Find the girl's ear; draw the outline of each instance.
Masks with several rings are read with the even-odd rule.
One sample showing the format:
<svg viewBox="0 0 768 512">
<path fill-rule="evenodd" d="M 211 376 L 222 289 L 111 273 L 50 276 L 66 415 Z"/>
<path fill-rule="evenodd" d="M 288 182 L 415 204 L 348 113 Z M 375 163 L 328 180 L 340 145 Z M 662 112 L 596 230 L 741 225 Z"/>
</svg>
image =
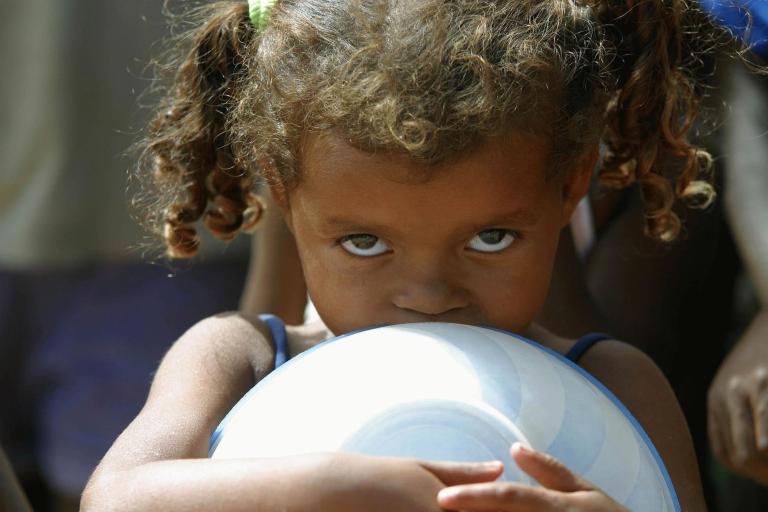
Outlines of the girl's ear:
<svg viewBox="0 0 768 512">
<path fill-rule="evenodd" d="M 579 202 L 588 193 L 592 177 L 593 171 L 599 155 L 599 145 L 595 145 L 595 147 L 585 152 L 577 159 L 574 167 L 564 181 L 562 186 L 563 202 L 562 216 L 561 221 L 562 227 L 565 227 L 570 221 L 572 214 Z"/>
<path fill-rule="evenodd" d="M 271 201 L 270 202 L 281 211 L 284 220 L 289 230 L 293 233 L 292 219 L 286 190 L 284 186 L 280 184 L 270 184 L 269 189 Z"/>
<path fill-rule="evenodd" d="M 262 169 L 264 180 L 269 190 L 269 196 L 267 200 L 267 207 L 279 209 L 290 231 L 293 232 L 292 221 L 290 211 L 287 191 L 285 186 L 279 178 L 274 166 L 260 160 L 260 165 Z"/>
</svg>

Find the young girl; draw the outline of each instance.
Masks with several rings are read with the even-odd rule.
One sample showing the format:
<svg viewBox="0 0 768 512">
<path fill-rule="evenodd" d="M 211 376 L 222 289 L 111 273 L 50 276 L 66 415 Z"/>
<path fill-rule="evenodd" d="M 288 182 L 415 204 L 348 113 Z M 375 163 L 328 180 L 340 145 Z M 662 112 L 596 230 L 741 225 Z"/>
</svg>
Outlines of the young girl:
<svg viewBox="0 0 768 512">
<path fill-rule="evenodd" d="M 179 65 L 174 87 L 149 133 L 147 170 L 157 187 L 152 218 L 172 257 L 192 256 L 199 246 L 194 224 L 200 217 L 217 236 L 227 239 L 255 224 L 261 210 L 252 188 L 263 179 L 294 234 L 310 294 L 325 325 L 288 327 L 288 353 L 290 357 L 332 336 L 375 324 L 433 321 L 488 325 L 529 336 L 555 351 L 567 354 L 574 344 L 531 325 L 547 293 L 559 233 L 587 189 L 602 141 L 606 149 L 599 176 L 619 187 L 639 180 L 646 204 L 648 235 L 666 241 L 674 239 L 680 226 L 672 207 L 675 197 L 695 206 L 706 206 L 714 192 L 699 176 L 707 156 L 684 140 L 696 107 L 695 87 L 684 69 L 685 60 L 696 61 L 684 37 L 696 38 L 699 19 L 683 0 L 610 1 L 534 0 L 484 1 L 282 0 L 268 13 L 239 1 L 214 4 L 194 38 L 193 49 Z M 497 482 L 499 464 L 444 463 L 343 454 L 322 454 L 276 459 L 206 460 L 209 437 L 223 416 L 245 392 L 274 368 L 276 349 L 269 328 L 260 320 L 233 313 L 202 320 L 181 338 L 162 361 L 144 409 L 114 444 L 93 476 L 82 499 L 83 510 L 437 511 L 442 510 L 621 510 L 608 496 L 545 454 L 514 446 L 513 457 L 541 486 Z M 658 369 L 640 352 L 615 340 L 604 340 L 571 357 L 613 391 L 636 416 L 657 447 L 671 475 L 684 511 L 705 509 L 690 439 L 675 397 Z"/>
</svg>

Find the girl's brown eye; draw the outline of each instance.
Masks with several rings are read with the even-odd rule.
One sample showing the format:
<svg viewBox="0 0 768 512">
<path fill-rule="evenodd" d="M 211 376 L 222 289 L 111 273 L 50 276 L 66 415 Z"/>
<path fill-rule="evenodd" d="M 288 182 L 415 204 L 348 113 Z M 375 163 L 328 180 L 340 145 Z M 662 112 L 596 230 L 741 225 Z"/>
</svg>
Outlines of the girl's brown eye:
<svg viewBox="0 0 768 512">
<path fill-rule="evenodd" d="M 390 249 L 386 243 L 374 235 L 365 233 L 348 235 L 340 239 L 340 245 L 348 252 L 356 256 L 367 257 L 377 256 L 386 252 Z"/>
<path fill-rule="evenodd" d="M 477 234 L 468 242 L 467 247 L 472 250 L 485 253 L 492 253 L 502 251 L 510 246 L 517 238 L 517 234 L 513 231 L 506 229 L 495 228 L 481 231 Z"/>
</svg>

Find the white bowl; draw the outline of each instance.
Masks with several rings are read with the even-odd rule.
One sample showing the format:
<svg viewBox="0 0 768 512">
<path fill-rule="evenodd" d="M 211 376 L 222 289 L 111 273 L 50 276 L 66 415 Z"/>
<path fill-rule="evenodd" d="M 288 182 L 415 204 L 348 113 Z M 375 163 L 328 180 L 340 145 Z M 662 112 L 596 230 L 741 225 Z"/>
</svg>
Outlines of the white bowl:
<svg viewBox="0 0 768 512">
<path fill-rule="evenodd" d="M 681 510 L 669 475 L 646 433 L 617 398 L 591 376 L 564 357 L 530 340 L 500 330 L 456 324 L 424 323 L 373 328 L 329 340 L 287 362 L 250 390 L 224 419 L 211 440 L 212 458 L 264 457 L 339 450 L 360 453 L 462 461 L 502 460 L 505 464 L 504 480 L 532 482 L 512 461 L 508 449 L 515 440 L 551 454 L 631 510 L 659 512 Z"/>
</svg>

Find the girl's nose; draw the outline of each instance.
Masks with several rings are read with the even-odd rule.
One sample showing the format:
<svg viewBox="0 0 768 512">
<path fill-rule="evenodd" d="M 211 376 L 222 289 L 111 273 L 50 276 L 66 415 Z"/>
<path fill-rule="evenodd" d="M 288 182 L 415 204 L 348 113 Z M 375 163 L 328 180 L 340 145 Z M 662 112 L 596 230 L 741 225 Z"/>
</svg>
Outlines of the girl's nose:
<svg viewBox="0 0 768 512">
<path fill-rule="evenodd" d="M 411 274 L 403 279 L 401 286 L 394 296 L 392 301 L 394 305 L 401 309 L 407 310 L 424 315 L 435 316 L 464 308 L 468 305 L 468 293 L 462 287 L 458 286 L 449 279 L 437 275 L 419 276 Z"/>
</svg>

